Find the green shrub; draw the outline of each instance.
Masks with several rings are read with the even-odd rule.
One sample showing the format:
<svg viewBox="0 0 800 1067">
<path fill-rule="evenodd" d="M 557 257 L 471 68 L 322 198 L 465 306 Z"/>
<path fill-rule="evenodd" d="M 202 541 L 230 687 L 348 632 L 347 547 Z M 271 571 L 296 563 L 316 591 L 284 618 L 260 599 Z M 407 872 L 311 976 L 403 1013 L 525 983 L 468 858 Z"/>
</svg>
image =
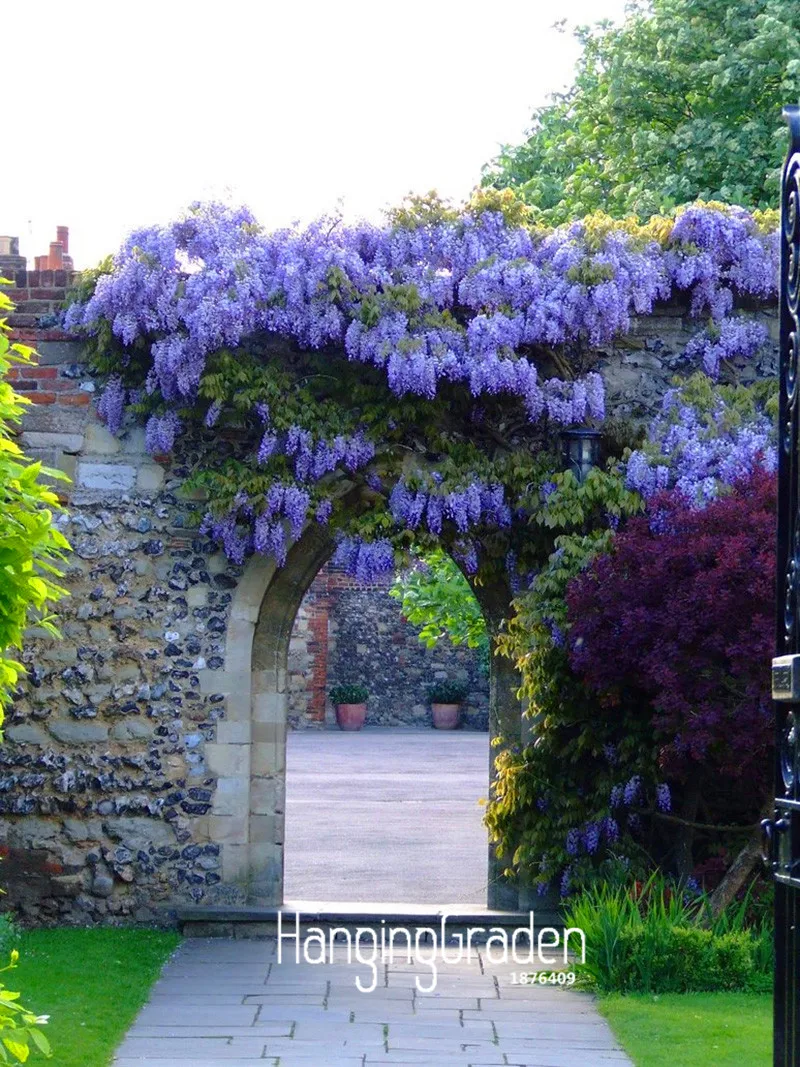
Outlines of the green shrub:
<svg viewBox="0 0 800 1067">
<path fill-rule="evenodd" d="M 403 615 L 411 625 L 419 629 L 419 640 L 429 648 L 435 648 L 439 641 L 446 637 L 454 646 L 462 645 L 479 650 L 481 668 L 488 675 L 490 645 L 486 622 L 471 586 L 451 556 L 441 548 L 424 553 L 414 565 L 397 574 L 389 595 L 400 602 Z"/>
<path fill-rule="evenodd" d="M 757 992 L 767 992 L 772 989 L 775 961 L 775 949 L 773 924 L 771 918 L 750 929 L 753 938 L 754 962 L 753 989 Z"/>
<path fill-rule="evenodd" d="M 24 668 L 8 651 L 22 648 L 25 630 L 32 622 L 54 636 L 59 636 L 50 607 L 67 592 L 53 580 L 61 577 L 59 566 L 70 546 L 65 538 L 52 524 L 52 512 L 60 507 L 57 494 L 40 481 L 42 475 L 64 480 L 66 475 L 27 460 L 16 442 L 12 430 L 20 423 L 27 399 L 16 393 L 5 377 L 13 365 L 24 366 L 32 363 L 33 349 L 10 342 L 5 315 L 15 307 L 8 296 L 0 291 L 0 570 L 3 576 L 0 585 L 0 727 L 3 720 L 3 707 L 9 702 Z M 38 1017 L 19 1004 L 20 993 L 9 990 L 0 981 L 0 1060 L 26 1062 L 33 1049 L 50 1056 L 49 1043 L 39 1028 L 49 1020 L 47 1016 Z M 19 954 L 12 946 L 17 936 L 12 917 L 0 915 L 0 955 L 10 954 L 10 962 L 0 973 L 15 968 Z"/>
<path fill-rule="evenodd" d="M 5 317 L 14 307 L 8 296 L 0 291 L 0 569 L 4 575 L 0 587 L 0 725 L 3 717 L 3 706 L 8 702 L 24 668 L 7 650 L 21 648 L 26 627 L 33 623 L 58 637 L 50 607 L 67 592 L 54 581 L 62 575 L 59 566 L 70 546 L 65 538 L 52 524 L 52 512 L 60 507 L 57 495 L 41 481 L 41 475 L 66 481 L 66 476 L 31 462 L 23 455 L 12 434 L 12 427 L 20 422 L 28 400 L 15 392 L 5 378 L 12 365 L 25 366 L 32 362 L 33 349 L 10 342 Z"/>
<path fill-rule="evenodd" d="M 49 1016 L 37 1016 L 23 1007 L 19 1001 L 19 993 L 10 991 L 0 981 L 0 1058 L 6 1063 L 10 1057 L 18 1062 L 23 1063 L 27 1061 L 32 1050 L 37 1050 L 49 1057 L 51 1053 L 49 1043 L 39 1027 L 48 1023 Z M 0 969 L 0 975 L 16 967 L 19 953 L 14 949 L 10 955 L 10 963 L 4 968 Z"/>
<path fill-rule="evenodd" d="M 7 957 L 20 939 L 20 931 L 14 918 L 10 912 L 0 913 L 0 958 Z"/>
<path fill-rule="evenodd" d="M 619 941 L 618 990 L 624 992 L 669 993 L 732 991 L 749 991 L 754 985 L 754 948 L 752 936 L 746 931 L 717 935 L 710 930 L 697 927 L 669 927 L 663 923 L 644 923 L 641 927 L 626 927 Z"/>
<path fill-rule="evenodd" d="M 745 910 L 737 904 L 710 925 L 706 897 L 686 898 L 680 890 L 670 886 L 657 874 L 643 885 L 625 886 L 594 885 L 568 905 L 565 924 L 583 929 L 586 940 L 586 962 L 580 969 L 582 983 L 601 992 L 675 993 L 729 991 L 768 991 L 771 983 L 773 956 L 770 925 L 764 921 L 748 927 L 745 923 Z"/>
<path fill-rule="evenodd" d="M 358 684 L 345 684 L 332 687 L 330 694 L 330 699 L 334 705 L 347 704 L 360 704 L 367 701 L 369 694 L 369 690 L 365 686 Z"/>
<path fill-rule="evenodd" d="M 436 683 L 428 688 L 428 694 L 430 703 L 444 704 L 460 704 L 465 698 L 468 691 L 468 684 L 454 680 L 445 680 Z"/>
</svg>

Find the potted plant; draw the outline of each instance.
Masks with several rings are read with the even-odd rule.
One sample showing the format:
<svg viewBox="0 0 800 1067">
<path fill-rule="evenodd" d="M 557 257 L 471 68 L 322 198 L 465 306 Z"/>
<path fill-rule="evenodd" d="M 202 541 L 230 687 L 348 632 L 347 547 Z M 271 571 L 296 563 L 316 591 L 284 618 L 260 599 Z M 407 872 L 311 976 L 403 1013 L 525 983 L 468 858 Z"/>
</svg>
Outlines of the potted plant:
<svg viewBox="0 0 800 1067">
<path fill-rule="evenodd" d="M 468 687 L 465 683 L 451 680 L 444 680 L 436 683 L 430 687 L 428 693 L 431 704 L 434 729 L 455 729 L 459 727 L 460 721 L 461 704 L 466 696 Z"/>
<path fill-rule="evenodd" d="M 365 686 L 357 684 L 336 685 L 331 689 L 330 698 L 336 709 L 336 720 L 340 729 L 351 731 L 362 729 L 366 715 L 366 703 L 369 693 Z"/>
</svg>

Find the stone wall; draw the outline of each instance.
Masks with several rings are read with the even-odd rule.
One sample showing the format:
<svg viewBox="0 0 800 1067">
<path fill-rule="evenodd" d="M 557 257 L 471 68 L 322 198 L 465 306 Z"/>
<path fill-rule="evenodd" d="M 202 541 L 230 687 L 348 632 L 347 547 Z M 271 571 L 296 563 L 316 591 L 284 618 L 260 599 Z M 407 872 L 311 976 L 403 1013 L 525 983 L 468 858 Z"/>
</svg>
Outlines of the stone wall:
<svg viewBox="0 0 800 1067">
<path fill-rule="evenodd" d="M 57 522 L 72 544 L 64 581 L 71 594 L 60 607 L 61 642 L 34 634 L 23 656 L 29 677 L 5 722 L 5 743 L 0 748 L 0 843 L 8 905 L 16 906 L 24 919 L 39 921 L 155 920 L 159 903 L 178 897 L 199 901 L 225 876 L 215 820 L 220 809 L 219 781 L 206 752 L 225 713 L 225 697 L 214 691 L 213 677 L 224 661 L 224 635 L 231 595 L 242 571 L 182 528 L 187 505 L 175 495 L 186 474 L 179 460 L 158 464 L 145 454 L 143 430 L 133 426 L 116 439 L 97 421 L 91 403 L 94 385 L 80 362 L 80 346 L 54 329 L 35 326 L 64 300 L 66 278 L 29 272 L 24 290 L 14 289 L 16 339 L 38 346 L 39 367 L 10 372 L 16 388 L 31 400 L 20 442 L 27 454 L 70 474 L 69 509 Z"/>
<path fill-rule="evenodd" d="M 30 672 L 6 720 L 6 741 L 0 748 L 0 845 L 5 906 L 15 906 L 27 921 L 168 921 L 184 904 L 281 900 L 286 720 L 289 688 L 285 655 L 299 602 L 332 549 L 321 528 L 307 532 L 281 572 L 259 557 L 236 567 L 189 527 L 190 512 L 199 505 L 181 491 L 199 446 L 185 441 L 176 455 L 158 462 L 144 453 L 142 428 L 131 426 L 112 438 L 94 415 L 93 382 L 82 365 L 80 347 L 47 324 L 64 293 L 66 277 L 30 275 L 18 279 L 17 337 L 39 347 L 39 367 L 15 375 L 17 388 L 32 400 L 20 440 L 28 454 L 67 471 L 74 481 L 62 489 L 68 509 L 57 521 L 73 544 L 64 580 L 72 595 L 60 605 L 61 641 L 33 632 L 23 658 Z M 636 324 L 631 337 L 602 353 L 601 366 L 609 386 L 609 406 L 638 417 L 654 410 L 695 324 L 671 309 Z M 355 590 L 347 590 L 347 620 L 330 625 L 330 678 L 343 670 L 364 609 Z M 389 627 L 393 672 L 407 669 L 399 658 L 412 652 L 404 637 L 394 643 Z M 419 680 L 441 660 L 422 652 Z M 373 686 L 376 650 L 363 670 Z M 774 350 L 758 370 L 769 371 Z M 296 704 L 297 715 L 313 715 Z"/>
<path fill-rule="evenodd" d="M 482 673 L 478 653 L 465 647 L 454 647 L 444 640 L 433 650 L 420 643 L 417 630 L 403 619 L 398 602 L 389 595 L 387 584 L 361 585 L 340 570 L 327 564 L 320 572 L 304 598 L 294 624 L 289 650 L 289 723 L 296 728 L 319 727 L 334 722 L 334 710 L 327 697 L 332 686 L 347 683 L 365 684 L 370 691 L 366 726 L 428 726 L 431 720 L 426 687 L 443 678 L 466 682 L 470 689 L 463 706 L 462 721 L 466 728 L 488 730 L 488 678 Z"/>
<path fill-rule="evenodd" d="M 616 417 L 639 421 L 648 419 L 659 410 L 663 396 L 671 386 L 676 375 L 685 377 L 691 368 L 682 355 L 688 340 L 707 322 L 689 318 L 685 305 L 676 301 L 666 305 L 660 305 L 652 315 L 634 319 L 629 334 L 598 350 L 599 360 L 596 368 L 603 376 L 606 388 L 606 410 Z M 772 343 L 765 348 L 757 360 L 743 362 L 737 369 L 738 380 L 743 384 L 750 384 L 760 379 L 777 378 L 779 331 L 777 312 L 759 312 L 756 317 L 768 327 Z"/>
</svg>

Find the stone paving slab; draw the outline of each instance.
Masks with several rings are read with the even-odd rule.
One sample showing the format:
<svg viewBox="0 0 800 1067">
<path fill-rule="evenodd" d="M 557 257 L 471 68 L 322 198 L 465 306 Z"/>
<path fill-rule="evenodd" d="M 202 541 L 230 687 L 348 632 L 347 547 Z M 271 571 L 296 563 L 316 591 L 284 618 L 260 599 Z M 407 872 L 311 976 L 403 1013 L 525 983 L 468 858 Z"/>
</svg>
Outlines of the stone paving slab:
<svg viewBox="0 0 800 1067">
<path fill-rule="evenodd" d="M 414 986 L 417 974 L 430 981 L 430 969 L 417 960 L 400 968 L 378 965 L 378 985 L 372 993 L 360 993 L 354 984 L 356 975 L 366 976 L 366 968 L 335 950 L 332 964 L 278 963 L 275 940 L 232 941 L 194 939 L 184 941 L 167 965 L 117 1052 L 114 1067 L 375 1067 L 596 1067 L 630 1067 L 630 1062 L 599 1013 L 591 995 L 561 988 L 513 986 L 510 967 L 493 965 L 479 946 L 472 962 L 461 969 L 454 963 L 442 969 L 436 989 L 424 995 Z"/>
</svg>

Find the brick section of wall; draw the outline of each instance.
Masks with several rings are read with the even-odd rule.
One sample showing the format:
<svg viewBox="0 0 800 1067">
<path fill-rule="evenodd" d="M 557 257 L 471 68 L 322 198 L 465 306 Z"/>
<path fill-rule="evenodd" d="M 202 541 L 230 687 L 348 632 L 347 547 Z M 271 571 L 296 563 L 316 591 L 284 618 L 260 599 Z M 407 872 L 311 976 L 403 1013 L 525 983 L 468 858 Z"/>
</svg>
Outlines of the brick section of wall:
<svg viewBox="0 0 800 1067">
<path fill-rule="evenodd" d="M 50 467 L 60 469 L 74 480 L 77 474 L 77 457 L 83 447 L 95 385 L 81 359 L 81 345 L 58 327 L 57 322 L 73 276 L 65 271 L 22 271 L 16 271 L 2 289 L 17 306 L 8 321 L 12 329 L 11 340 L 36 349 L 35 365 L 11 368 L 7 377 L 16 391 L 27 399 L 31 405 L 26 413 L 20 443 L 28 456 Z M 57 485 L 62 495 L 67 495 L 66 482 Z M 97 424 L 95 438 L 105 431 Z"/>
<path fill-rule="evenodd" d="M 289 663 L 290 713 L 294 726 L 324 726 L 326 715 L 329 611 L 330 603 L 328 592 L 327 572 L 323 569 L 307 593 L 295 620 L 290 641 Z"/>
<path fill-rule="evenodd" d="M 61 341 L 69 338 L 51 322 L 59 315 L 74 275 L 64 270 L 31 271 L 21 270 L 13 273 L 7 280 L 13 284 L 0 286 L 17 306 L 8 323 L 13 329 L 13 340 L 28 344 L 35 345 L 42 341 Z"/>
<path fill-rule="evenodd" d="M 156 491 L 163 486 L 168 457 L 160 457 L 160 462 L 145 454 L 143 428 L 133 426 L 121 436 L 112 436 L 98 420 L 91 403 L 97 389 L 82 358 L 82 345 L 55 325 L 73 277 L 63 271 L 21 271 L 16 274 L 15 285 L 2 287 L 17 306 L 9 319 L 12 340 L 31 346 L 36 350 L 35 365 L 12 367 L 7 377 L 17 391 L 31 403 L 24 417 L 20 443 L 26 455 L 68 475 L 72 484 L 58 481 L 55 486 L 64 500 L 77 490 L 100 497 L 105 492 Z"/>
</svg>

